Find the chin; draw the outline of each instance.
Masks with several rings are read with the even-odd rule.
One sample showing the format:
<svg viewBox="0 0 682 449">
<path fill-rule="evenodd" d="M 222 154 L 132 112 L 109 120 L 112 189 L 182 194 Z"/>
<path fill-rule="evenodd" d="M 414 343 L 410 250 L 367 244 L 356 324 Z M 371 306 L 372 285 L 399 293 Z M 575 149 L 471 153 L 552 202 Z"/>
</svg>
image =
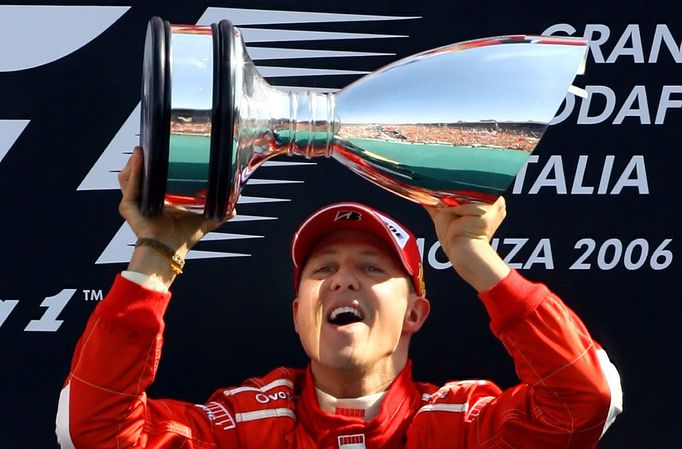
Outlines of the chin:
<svg viewBox="0 0 682 449">
<path fill-rule="evenodd" d="M 346 371 L 348 370 L 353 371 L 360 369 L 365 365 L 364 361 L 357 357 L 352 348 L 342 348 L 336 352 L 330 357 L 325 357 L 319 362 L 328 368 Z"/>
</svg>

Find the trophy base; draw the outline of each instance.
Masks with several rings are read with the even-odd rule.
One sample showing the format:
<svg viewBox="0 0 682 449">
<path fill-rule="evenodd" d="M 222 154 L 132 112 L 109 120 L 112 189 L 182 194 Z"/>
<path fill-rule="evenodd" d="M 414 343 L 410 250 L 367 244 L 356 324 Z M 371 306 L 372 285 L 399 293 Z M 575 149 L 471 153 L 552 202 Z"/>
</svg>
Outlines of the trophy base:
<svg viewBox="0 0 682 449">
<path fill-rule="evenodd" d="M 150 216 L 162 213 L 165 201 L 182 207 L 186 202 L 188 212 L 200 213 L 216 221 L 221 221 L 234 206 L 239 193 L 233 188 L 236 166 L 236 160 L 233 145 L 233 124 L 235 95 L 232 83 L 235 70 L 233 66 L 234 28 L 227 19 L 211 26 L 213 71 L 212 102 L 210 114 L 210 143 L 208 163 L 200 171 L 206 172 L 205 188 L 197 189 L 204 194 L 197 196 L 188 196 L 181 192 L 170 192 L 168 179 L 172 136 L 171 121 L 173 114 L 171 75 L 171 49 L 173 30 L 169 23 L 156 16 L 150 20 L 147 30 L 143 68 L 141 130 L 140 141 L 144 154 L 144 166 L 140 206 L 143 215 Z"/>
</svg>

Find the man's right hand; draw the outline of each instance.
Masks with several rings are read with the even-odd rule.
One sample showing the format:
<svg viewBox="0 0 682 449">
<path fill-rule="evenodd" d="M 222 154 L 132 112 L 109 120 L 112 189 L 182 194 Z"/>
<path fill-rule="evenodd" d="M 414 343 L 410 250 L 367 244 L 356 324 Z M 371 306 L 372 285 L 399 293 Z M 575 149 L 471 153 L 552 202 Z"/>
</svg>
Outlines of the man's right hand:
<svg viewBox="0 0 682 449">
<path fill-rule="evenodd" d="M 137 237 L 151 238 L 159 241 L 171 248 L 176 254 L 184 259 L 188 251 L 207 233 L 215 229 L 222 224 L 197 214 L 189 213 L 178 207 L 164 207 L 163 213 L 152 217 L 145 217 L 140 210 L 139 202 L 143 163 L 143 156 L 141 147 L 135 147 L 132 155 L 118 176 L 122 197 L 119 207 L 119 211 L 123 218 L 127 221 Z M 169 287 L 174 275 L 168 263 L 150 248 L 143 246 L 136 248 L 127 270 L 157 277 Z M 226 220 L 235 216 L 234 211 Z"/>
</svg>

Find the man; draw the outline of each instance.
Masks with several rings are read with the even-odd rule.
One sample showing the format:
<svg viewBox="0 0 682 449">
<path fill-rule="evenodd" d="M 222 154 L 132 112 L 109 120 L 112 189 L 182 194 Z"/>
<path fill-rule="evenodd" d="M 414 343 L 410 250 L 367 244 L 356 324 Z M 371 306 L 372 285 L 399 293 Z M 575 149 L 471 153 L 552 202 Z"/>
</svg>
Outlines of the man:
<svg viewBox="0 0 682 449">
<path fill-rule="evenodd" d="M 262 378 L 249 380 L 239 387 L 219 390 L 203 406 L 146 397 L 145 390 L 152 383 L 160 356 L 164 311 L 171 295 L 166 291 L 182 267 L 181 260 L 191 247 L 217 225 L 200 217 L 169 211 L 160 217 L 146 218 L 140 214 L 137 203 L 142 156 L 137 148 L 119 177 L 123 196 L 119 210 L 140 239 L 127 271 L 117 278 L 108 296 L 97 306 L 76 349 L 71 370 L 61 395 L 57 421 L 58 438 L 63 448 L 320 448 L 349 449 L 372 448 L 486 448 L 592 448 L 622 408 L 618 375 L 601 348 L 592 340 L 580 320 L 544 285 L 531 283 L 507 267 L 488 243 L 506 214 L 503 199 L 490 206 L 466 205 L 448 209 L 429 209 L 440 242 L 457 273 L 477 291 L 491 317 L 491 327 L 513 357 L 522 383 L 504 392 L 488 381 L 460 381 L 440 387 L 412 381 L 408 349 L 410 336 L 419 330 L 429 313 L 419 254 L 414 236 L 394 219 L 360 203 L 340 203 L 318 210 L 300 226 L 292 241 L 296 294 L 293 304 L 293 323 L 310 362 L 308 369 L 279 368 Z"/>
</svg>

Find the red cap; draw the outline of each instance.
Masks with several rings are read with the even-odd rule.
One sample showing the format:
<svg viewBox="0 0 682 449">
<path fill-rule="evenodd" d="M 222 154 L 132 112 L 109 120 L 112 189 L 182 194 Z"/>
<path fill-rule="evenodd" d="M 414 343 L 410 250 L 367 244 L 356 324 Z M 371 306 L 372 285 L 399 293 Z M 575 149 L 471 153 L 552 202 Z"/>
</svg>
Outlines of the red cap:
<svg viewBox="0 0 682 449">
<path fill-rule="evenodd" d="M 425 286 L 423 278 L 423 268 L 419 250 L 414 235 L 405 227 L 392 218 L 364 204 L 353 202 L 341 202 L 331 204 L 316 211 L 301 224 L 292 239 L 292 258 L 294 266 L 294 276 L 295 288 L 298 289 L 301 273 L 309 252 L 315 243 L 326 234 L 335 230 L 344 229 L 362 230 L 377 236 L 396 252 L 405 270 L 410 276 L 418 296 L 425 296 Z"/>
</svg>

